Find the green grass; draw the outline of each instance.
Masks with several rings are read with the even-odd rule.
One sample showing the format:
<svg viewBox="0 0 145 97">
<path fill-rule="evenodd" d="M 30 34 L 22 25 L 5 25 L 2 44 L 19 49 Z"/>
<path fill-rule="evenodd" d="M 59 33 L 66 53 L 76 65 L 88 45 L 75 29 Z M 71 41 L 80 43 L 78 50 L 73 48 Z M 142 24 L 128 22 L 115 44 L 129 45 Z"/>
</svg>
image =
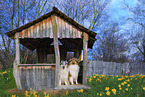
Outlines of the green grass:
<svg viewBox="0 0 145 97">
<path fill-rule="evenodd" d="M 145 95 L 145 75 L 141 75 L 127 76 L 107 76 L 94 74 L 94 75 L 88 77 L 88 85 L 92 88 L 88 90 L 82 90 L 84 89 L 71 91 L 65 91 L 67 92 L 58 96 L 57 97 L 100 97 L 100 96 L 105 97 L 109 97 L 107 96 L 114 97 L 144 97 Z M 12 94 L 14 96 L 13 97 L 17 97 L 17 96 L 21 97 L 25 97 L 27 95 L 32 95 L 29 97 L 48 97 L 48 94 L 45 95 L 45 93 L 37 93 L 34 91 L 26 91 L 25 94 L 14 94 L 7 93 L 7 91 L 5 90 L 16 88 L 15 80 L 14 79 L 12 69 L 10 69 L 6 70 L 0 71 L 0 97 L 12 97 Z M 54 95 L 49 96 L 51 97 L 55 97 L 57 96 Z M 114 94 L 113 92 L 114 90 Z M 108 96 L 107 94 L 108 92 Z"/>
<path fill-rule="evenodd" d="M 16 88 L 15 79 L 14 81 L 13 73 L 12 69 L 6 69 L 8 70 L 4 70 L 0 71 L 0 97 L 10 97 L 10 93 L 9 95 L 6 91 L 7 89 L 11 89 Z"/>
</svg>

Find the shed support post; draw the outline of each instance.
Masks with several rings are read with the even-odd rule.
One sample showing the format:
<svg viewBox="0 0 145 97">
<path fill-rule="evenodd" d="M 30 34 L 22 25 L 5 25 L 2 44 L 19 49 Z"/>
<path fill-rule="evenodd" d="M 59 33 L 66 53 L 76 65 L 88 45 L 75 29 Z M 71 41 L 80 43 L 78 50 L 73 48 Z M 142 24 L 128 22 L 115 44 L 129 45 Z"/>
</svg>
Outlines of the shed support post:
<svg viewBox="0 0 145 97">
<path fill-rule="evenodd" d="M 17 33 L 16 32 L 15 37 L 16 51 L 15 60 L 13 64 L 13 73 L 16 83 L 18 91 L 19 90 L 23 89 L 22 88 L 20 77 L 20 68 L 18 66 L 20 63 L 20 46 L 19 33 Z"/>
<path fill-rule="evenodd" d="M 87 53 L 88 43 L 88 33 L 87 35 L 84 31 L 83 34 L 83 85 L 87 85 L 87 66 L 88 60 L 87 62 L 87 57 L 88 51 Z"/>
<path fill-rule="evenodd" d="M 60 75 L 59 77 L 60 71 L 60 53 L 59 49 L 58 38 L 57 25 L 56 20 L 54 15 L 52 16 L 51 17 L 52 24 L 53 38 L 54 44 L 55 58 L 56 65 L 55 72 L 55 87 L 59 86 L 59 79 Z"/>
</svg>

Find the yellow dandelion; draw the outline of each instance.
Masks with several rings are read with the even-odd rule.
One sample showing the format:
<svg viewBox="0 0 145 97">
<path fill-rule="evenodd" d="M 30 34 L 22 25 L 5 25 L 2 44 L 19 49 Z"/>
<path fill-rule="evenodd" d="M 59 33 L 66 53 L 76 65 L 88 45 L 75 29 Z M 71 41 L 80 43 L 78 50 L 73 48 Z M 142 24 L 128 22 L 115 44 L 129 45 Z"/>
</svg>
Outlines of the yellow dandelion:
<svg viewBox="0 0 145 97">
<path fill-rule="evenodd" d="M 128 88 L 124 89 L 127 91 L 128 91 Z"/>
<path fill-rule="evenodd" d="M 132 91 L 132 88 L 131 89 Z"/>
<path fill-rule="evenodd" d="M 112 91 L 116 96 L 116 89 L 112 89 Z"/>
<path fill-rule="evenodd" d="M 68 91 L 66 91 L 66 95 L 68 95 Z"/>
<path fill-rule="evenodd" d="M 96 94 L 99 95 L 99 93 Z"/>
<path fill-rule="evenodd" d="M 81 90 L 77 90 L 79 93 L 83 93 L 83 89 L 79 89 Z"/>
<path fill-rule="evenodd" d="M 49 97 L 49 94 L 45 95 L 47 96 L 43 96 L 45 97 Z"/>
<path fill-rule="evenodd" d="M 125 82 L 124 80 L 124 84 L 127 84 L 126 80 Z"/>
<path fill-rule="evenodd" d="M 122 90 L 122 88 L 119 88 L 119 90 Z"/>
<path fill-rule="evenodd" d="M 145 90 L 145 87 L 143 87 L 143 90 Z"/>
<path fill-rule="evenodd" d="M 95 78 L 96 78 L 96 76 L 92 76 Z"/>
<path fill-rule="evenodd" d="M 107 87 L 104 89 L 108 91 L 109 89 L 109 87 Z"/>
<path fill-rule="evenodd" d="M 118 77 L 118 75 L 115 76 Z"/>
<path fill-rule="evenodd" d="M 34 97 L 37 97 L 37 95 L 34 95 Z"/>
<path fill-rule="evenodd" d="M 110 92 L 108 91 L 107 90 L 106 95 L 110 95 Z"/>
<path fill-rule="evenodd" d="M 130 87 L 130 84 L 127 84 L 128 87 Z"/>
<path fill-rule="evenodd" d="M 12 97 L 16 97 L 16 95 L 12 95 Z"/>
<path fill-rule="evenodd" d="M 124 83 L 121 83 L 121 85 L 124 85 Z"/>
<path fill-rule="evenodd" d="M 129 80 L 125 80 L 129 82 L 131 80 L 127 79 Z"/>
<path fill-rule="evenodd" d="M 8 81 L 8 78 L 7 79 Z"/>
<path fill-rule="evenodd" d="M 46 96 L 46 92 L 44 92 L 45 97 Z"/>
<path fill-rule="evenodd" d="M 118 78 L 119 81 L 123 80 L 121 79 L 123 78 Z"/>
<path fill-rule="evenodd" d="M 119 87 L 121 87 L 120 83 L 118 86 Z"/>
<path fill-rule="evenodd" d="M 101 96 L 102 96 L 101 92 L 100 95 Z"/>
</svg>

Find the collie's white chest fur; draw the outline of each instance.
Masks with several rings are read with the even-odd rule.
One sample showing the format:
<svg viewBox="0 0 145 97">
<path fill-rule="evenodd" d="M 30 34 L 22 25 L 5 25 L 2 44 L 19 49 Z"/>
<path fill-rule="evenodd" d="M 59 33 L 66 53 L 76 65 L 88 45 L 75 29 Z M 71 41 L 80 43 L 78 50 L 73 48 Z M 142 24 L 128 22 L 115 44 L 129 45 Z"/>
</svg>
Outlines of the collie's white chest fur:
<svg viewBox="0 0 145 97">
<path fill-rule="evenodd" d="M 79 69 L 80 67 L 77 65 L 69 65 L 68 70 L 72 76 L 73 77 L 73 81 L 76 81 L 78 77 Z"/>
<path fill-rule="evenodd" d="M 60 84 L 63 83 L 65 83 L 67 86 L 66 82 L 67 84 L 68 78 L 68 69 L 64 69 L 60 70 L 60 80 L 61 80 Z"/>
</svg>

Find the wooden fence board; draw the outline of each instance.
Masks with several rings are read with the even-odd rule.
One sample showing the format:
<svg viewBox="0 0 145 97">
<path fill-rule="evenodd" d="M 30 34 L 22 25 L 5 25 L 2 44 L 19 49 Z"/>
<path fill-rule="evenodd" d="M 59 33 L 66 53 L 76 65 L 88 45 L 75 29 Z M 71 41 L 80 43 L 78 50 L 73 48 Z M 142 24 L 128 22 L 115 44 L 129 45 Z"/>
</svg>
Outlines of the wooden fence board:
<svg viewBox="0 0 145 97">
<path fill-rule="evenodd" d="M 145 74 L 145 63 L 120 63 L 110 62 L 106 62 L 94 60 L 90 60 L 88 63 L 87 69 L 87 73 L 88 77 L 90 75 L 96 74 L 95 73 L 99 74 L 108 75 L 122 75 L 120 74 L 126 75 L 130 74 L 131 75 L 141 74 Z"/>
</svg>

